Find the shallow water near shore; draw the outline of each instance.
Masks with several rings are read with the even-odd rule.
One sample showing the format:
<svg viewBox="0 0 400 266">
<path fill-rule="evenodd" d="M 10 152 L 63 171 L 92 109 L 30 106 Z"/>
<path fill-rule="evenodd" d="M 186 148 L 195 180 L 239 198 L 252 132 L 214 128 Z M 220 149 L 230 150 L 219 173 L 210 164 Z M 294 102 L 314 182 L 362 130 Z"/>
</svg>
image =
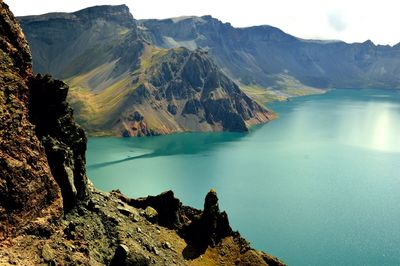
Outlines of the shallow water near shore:
<svg viewBox="0 0 400 266">
<path fill-rule="evenodd" d="M 227 211 L 232 227 L 240 232 L 256 248 L 261 249 L 280 258 L 290 265 L 400 265 L 400 91 L 384 90 L 332 90 L 326 94 L 296 98 L 288 102 L 271 103 L 267 106 L 279 114 L 279 118 L 267 124 L 255 127 L 248 133 L 186 133 L 167 136 L 128 139 L 120 138 L 90 138 L 87 153 L 89 177 L 97 188 L 104 190 L 119 189 L 128 196 L 135 197 L 153 195 L 171 189 L 184 204 L 202 208 L 205 196 L 210 188 L 216 188 L 220 201 L 220 208 Z"/>
</svg>

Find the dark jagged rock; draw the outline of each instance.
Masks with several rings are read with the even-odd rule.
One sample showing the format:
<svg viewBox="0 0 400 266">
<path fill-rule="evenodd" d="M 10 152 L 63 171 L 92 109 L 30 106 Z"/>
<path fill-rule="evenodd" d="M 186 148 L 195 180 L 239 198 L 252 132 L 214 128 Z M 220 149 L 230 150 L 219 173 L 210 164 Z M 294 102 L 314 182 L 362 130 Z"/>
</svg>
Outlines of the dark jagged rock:
<svg viewBox="0 0 400 266">
<path fill-rule="evenodd" d="M 187 227 L 183 229 L 183 234 L 185 238 L 188 243 L 205 249 L 209 246 L 213 247 L 221 241 L 225 237 L 233 235 L 233 232 L 229 224 L 228 217 L 225 212 L 220 212 L 218 202 L 218 198 L 216 192 L 212 189 L 206 196 L 204 205 L 204 209 L 201 215 L 196 217 Z"/>
<path fill-rule="evenodd" d="M 149 196 L 145 198 L 131 199 L 124 196 L 116 191 L 113 192 L 122 200 L 126 202 L 130 205 L 135 207 L 145 209 L 149 206 L 153 208 L 157 211 L 158 215 L 158 223 L 171 229 L 176 229 L 181 228 L 184 222 L 182 218 L 183 218 L 182 208 L 182 204 L 179 199 L 175 198 L 173 191 L 168 191 L 156 196 Z"/>
<path fill-rule="evenodd" d="M 182 111 L 183 116 L 184 115 L 189 114 L 195 114 L 199 113 L 199 111 L 204 109 L 200 101 L 196 99 L 191 99 L 187 101 Z"/>
<path fill-rule="evenodd" d="M 237 131 L 242 132 L 248 130 L 248 125 L 268 121 L 272 116 L 268 111 L 250 99 L 247 95 L 243 93 L 235 83 L 231 80 L 207 57 L 207 53 L 201 50 L 191 51 L 184 49 L 178 49 L 170 51 L 164 56 L 159 59 L 160 63 L 150 67 L 146 74 L 150 84 L 139 87 L 140 91 L 146 89 L 146 94 L 141 93 L 143 99 L 140 103 L 149 102 L 155 102 L 154 105 L 165 102 L 166 110 L 169 114 L 173 115 L 179 126 L 191 131 L 206 130 L 216 130 Z"/>
<path fill-rule="evenodd" d="M 212 189 L 206 196 L 203 211 L 199 211 L 192 208 L 183 206 L 179 199 L 175 198 L 172 191 L 168 191 L 156 196 L 149 196 L 145 198 L 131 199 L 124 196 L 117 191 L 113 191 L 115 195 L 128 204 L 137 208 L 145 209 L 150 206 L 158 212 L 159 218 L 158 223 L 163 226 L 179 231 L 184 237 L 187 242 L 198 247 L 205 248 L 208 246 L 214 246 L 220 242 L 225 237 L 235 235 L 229 224 L 227 213 L 219 211 L 218 198 L 216 192 Z"/>
<path fill-rule="evenodd" d="M 138 122 L 142 121 L 144 117 L 137 111 L 135 112 L 128 118 L 130 121 L 134 121 Z"/>
<path fill-rule="evenodd" d="M 176 115 L 177 113 L 177 106 L 173 104 L 168 104 L 167 110 L 169 110 L 167 111 L 173 115 Z"/>
<path fill-rule="evenodd" d="M 110 264 L 112 266 L 126 265 L 127 263 L 127 259 L 130 252 L 128 247 L 125 245 L 122 244 L 118 246 L 116 250 L 113 258 Z"/>
<path fill-rule="evenodd" d="M 63 198 L 64 208 L 68 210 L 75 206 L 76 202 L 85 198 L 88 193 L 87 189 L 86 164 L 85 156 L 87 139 L 83 130 L 74 122 L 72 110 L 66 100 L 68 92 L 68 86 L 61 81 L 54 80 L 49 76 L 44 76 L 38 75 L 30 79 L 29 86 L 31 90 L 30 105 L 30 119 L 35 126 L 37 135 L 42 142 L 46 152 L 51 170 L 61 188 Z"/>
</svg>

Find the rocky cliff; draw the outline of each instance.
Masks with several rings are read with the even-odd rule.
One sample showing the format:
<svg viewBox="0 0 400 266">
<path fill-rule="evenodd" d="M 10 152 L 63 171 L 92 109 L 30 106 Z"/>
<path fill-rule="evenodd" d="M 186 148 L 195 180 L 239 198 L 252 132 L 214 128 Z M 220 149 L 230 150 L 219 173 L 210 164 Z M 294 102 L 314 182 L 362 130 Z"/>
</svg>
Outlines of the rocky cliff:
<svg viewBox="0 0 400 266">
<path fill-rule="evenodd" d="M 0 240 L 13 234 L 30 221 L 42 217 L 59 217 L 62 211 L 61 204 L 61 193 L 51 173 L 46 154 L 36 133 L 34 125 L 30 122 L 29 111 L 29 99 L 30 91 L 28 85 L 29 81 L 32 77 L 31 58 L 29 47 L 19 26 L 12 14 L 4 3 L 0 1 L 0 111 L 0 234 Z"/>
<path fill-rule="evenodd" d="M 5 3 L 0 0 L 0 182 L 0 265 L 222 265 L 285 265 L 277 259 L 263 252 L 252 249 L 239 233 L 232 231 L 226 213 L 220 212 L 216 192 L 212 190 L 207 194 L 203 211 L 184 206 L 170 191 L 157 196 L 139 199 L 130 199 L 118 192 L 106 193 L 98 191 L 88 182 L 85 172 L 85 160 L 86 138 L 84 132 L 74 121 L 72 110 L 67 102 L 68 86 L 64 83 L 46 76 L 32 74 L 30 50 L 19 26 Z"/>
<path fill-rule="evenodd" d="M 249 126 L 269 121 L 273 117 L 270 112 L 244 94 L 234 82 L 230 79 L 212 62 L 207 53 L 199 50 L 157 48 L 143 40 L 136 22 L 126 6 L 99 6 L 69 14 L 59 13 L 19 18 L 32 46 L 34 67 L 35 71 L 49 72 L 67 82 L 71 86 L 70 101 L 75 110 L 78 121 L 90 134 L 134 136 L 165 134 L 184 131 L 247 131 Z"/>
<path fill-rule="evenodd" d="M 30 51 L 20 27 L 4 4 L 2 2 L 1 45 L 1 84 L 2 102 L 1 125 L 2 147 L 1 152 L 5 153 L 1 160 L 4 181 L 1 189 L 5 198 L 2 202 L 7 213 L 30 213 L 37 216 L 41 209 L 45 209 L 56 198 L 60 198 L 59 190 L 54 181 L 60 184 L 65 209 L 71 208 L 78 199 L 82 199 L 87 195 L 85 165 L 86 138 L 82 129 L 74 122 L 71 109 L 66 102 L 68 88 L 63 82 L 51 80 L 48 76 L 32 76 Z M 9 218 L 5 220 L 14 220 Z"/>
</svg>

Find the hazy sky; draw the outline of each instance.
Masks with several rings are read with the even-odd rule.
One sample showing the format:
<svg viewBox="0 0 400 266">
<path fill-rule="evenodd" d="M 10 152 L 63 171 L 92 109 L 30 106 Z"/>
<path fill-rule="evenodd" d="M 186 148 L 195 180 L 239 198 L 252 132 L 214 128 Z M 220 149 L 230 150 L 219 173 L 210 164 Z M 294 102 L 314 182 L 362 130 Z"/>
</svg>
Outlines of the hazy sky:
<svg viewBox="0 0 400 266">
<path fill-rule="evenodd" d="M 70 12 L 94 5 L 113 4 L 124 4 L 128 5 L 134 17 L 138 19 L 147 18 L 165 18 L 186 15 L 211 15 L 225 22 L 229 22 L 236 27 L 241 27 L 266 24 L 278 27 L 286 32 L 301 38 L 340 39 L 349 42 L 362 42 L 370 38 L 375 44 L 388 44 L 393 45 L 400 42 L 400 1 L 395 0 L 282 0 L 179 0 L 64 0 L 4 0 L 18 16 L 60 11 Z"/>
</svg>

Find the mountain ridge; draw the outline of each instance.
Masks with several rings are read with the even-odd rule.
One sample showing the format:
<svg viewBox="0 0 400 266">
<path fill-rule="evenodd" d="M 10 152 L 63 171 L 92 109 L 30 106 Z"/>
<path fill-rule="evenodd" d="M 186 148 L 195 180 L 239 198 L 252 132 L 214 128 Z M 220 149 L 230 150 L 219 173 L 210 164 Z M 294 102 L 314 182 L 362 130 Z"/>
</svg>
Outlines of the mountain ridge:
<svg viewBox="0 0 400 266">
<path fill-rule="evenodd" d="M 198 50 L 190 50 L 177 47 L 172 49 L 157 48 L 142 39 L 136 23 L 126 6 L 111 7 L 107 6 L 100 6 L 73 13 L 69 15 L 61 14 L 46 15 L 42 18 L 26 17 L 20 19 L 32 47 L 35 71 L 50 72 L 57 77 L 65 80 L 71 86 L 70 101 L 76 112 L 77 120 L 90 134 L 103 135 L 142 136 L 164 134 L 186 131 L 247 131 L 250 125 L 264 123 L 274 118 L 274 114 L 249 98 L 214 64 L 207 54 Z M 87 14 L 92 14 L 93 19 L 87 20 Z M 124 18 L 120 18 L 119 13 L 124 14 Z M 187 107 L 192 103 L 192 108 Z"/>
<path fill-rule="evenodd" d="M 398 87 L 398 62 L 391 57 L 400 58 L 400 51 L 397 46 L 374 45 L 370 40 L 362 43 L 347 43 L 340 41 L 305 40 L 288 34 L 277 28 L 266 25 L 238 28 L 233 27 L 230 23 L 224 23 L 210 16 L 201 17 L 190 17 L 178 20 L 168 19 L 157 20 L 157 19 L 141 20 L 137 21 L 142 30 L 142 34 L 147 35 L 147 40 L 158 46 L 165 47 L 185 46 L 190 49 L 201 48 L 207 49 L 218 65 L 226 71 L 230 77 L 244 85 L 254 84 L 266 88 L 270 87 L 278 89 L 286 87 L 277 85 L 277 75 L 287 74 L 304 85 L 316 88 L 349 87 L 363 86 L 368 87 Z"/>
</svg>

